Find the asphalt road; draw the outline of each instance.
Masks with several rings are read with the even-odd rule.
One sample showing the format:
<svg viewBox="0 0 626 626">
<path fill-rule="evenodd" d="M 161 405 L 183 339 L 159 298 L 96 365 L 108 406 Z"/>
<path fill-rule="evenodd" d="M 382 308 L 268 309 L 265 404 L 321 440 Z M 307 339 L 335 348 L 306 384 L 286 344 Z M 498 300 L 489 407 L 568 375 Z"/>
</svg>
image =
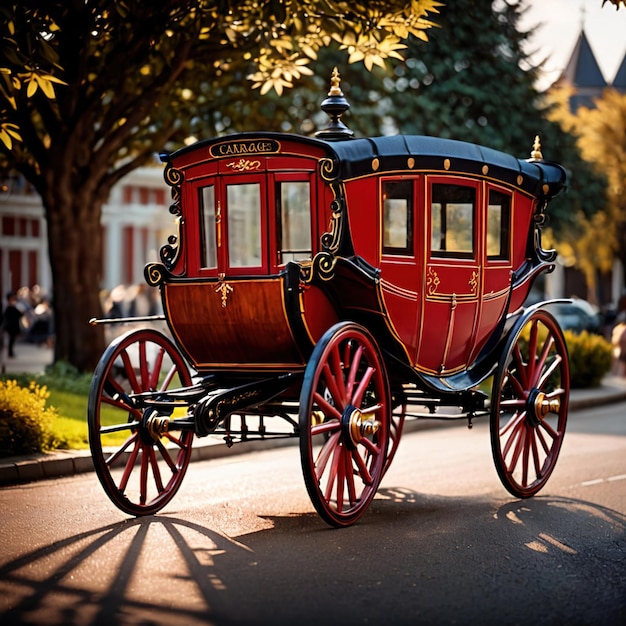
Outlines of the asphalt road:
<svg viewBox="0 0 626 626">
<path fill-rule="evenodd" d="M 0 624 L 249 625 L 463 624 L 472 625 L 617 625 L 626 624 L 626 403 L 572 413 L 560 459 L 549 483 L 537 497 L 522 501 L 512 498 L 499 483 L 491 458 L 487 423 L 467 430 L 462 424 L 407 433 L 369 511 L 355 527 L 331 530 L 315 514 L 303 484 L 297 446 L 192 464 L 177 497 L 158 515 L 140 519 L 129 518 L 111 505 L 93 473 L 0 489 Z"/>
</svg>

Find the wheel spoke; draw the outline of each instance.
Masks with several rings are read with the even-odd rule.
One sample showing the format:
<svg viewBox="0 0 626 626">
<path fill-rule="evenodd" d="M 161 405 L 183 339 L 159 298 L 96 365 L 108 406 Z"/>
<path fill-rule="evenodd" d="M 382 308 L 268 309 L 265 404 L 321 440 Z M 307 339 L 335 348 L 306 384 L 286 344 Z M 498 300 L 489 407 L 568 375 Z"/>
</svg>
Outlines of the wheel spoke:
<svg viewBox="0 0 626 626">
<path fill-rule="evenodd" d="M 140 477 L 140 504 L 145 505 L 147 500 L 148 480 L 148 474 L 149 456 L 146 451 L 145 446 L 142 452 L 141 458 Z"/>
<path fill-rule="evenodd" d="M 345 407 L 337 382 L 336 378 L 329 363 L 324 363 L 323 376 L 326 387 L 333 401 L 334 406 L 340 411 Z"/>
<path fill-rule="evenodd" d="M 355 407 L 359 407 L 362 401 L 365 392 L 370 383 L 375 370 L 373 367 L 368 367 L 365 372 L 353 397 L 351 402 Z"/>
<path fill-rule="evenodd" d="M 517 398 L 524 399 L 526 398 L 527 394 L 526 388 L 522 382 L 517 378 L 515 374 L 509 371 L 509 374 L 507 379 L 511 386 L 513 392 Z M 524 373 L 522 374 L 523 370 L 520 370 L 520 373 L 525 380 L 527 375 Z"/>
<path fill-rule="evenodd" d="M 340 485 L 341 481 L 338 475 L 341 468 L 341 445 L 336 445 L 332 451 L 332 459 L 329 474 L 327 478 L 326 491 L 324 495 L 327 502 L 331 502 L 333 491 L 335 490 L 337 501 L 337 507 L 340 511 L 339 500 Z"/>
<path fill-rule="evenodd" d="M 335 346 L 330 354 L 333 374 L 334 372 L 333 380 L 336 385 L 336 389 L 338 404 L 342 408 L 346 406 L 348 399 L 346 392 L 343 367 L 341 361 L 339 351 L 339 346 Z"/>
<path fill-rule="evenodd" d="M 150 467 L 152 471 L 153 477 L 157 491 L 160 495 L 164 491 L 163 480 L 162 482 L 161 472 L 156 458 L 156 454 L 154 449 L 151 445 L 148 449 L 149 460 L 150 462 Z M 157 439 L 157 444 L 159 443 Z M 171 461 L 171 457 L 169 460 Z"/>
<path fill-rule="evenodd" d="M 557 355 L 552 362 L 539 379 L 537 383 L 537 388 L 543 389 L 546 383 L 555 371 L 556 369 L 560 367 L 563 358 L 559 355 Z"/>
<path fill-rule="evenodd" d="M 127 377 L 132 390 L 135 393 L 141 393 L 142 388 L 137 380 L 130 356 L 127 351 L 128 350 L 124 350 L 120 353 L 124 366 L 124 372 Z"/>
<path fill-rule="evenodd" d="M 157 390 L 158 381 L 161 371 L 163 360 L 165 353 L 165 349 L 162 347 L 160 347 L 156 355 L 155 361 L 152 367 L 152 371 L 148 385 L 149 389 Z"/>
<path fill-rule="evenodd" d="M 538 478 L 541 474 L 541 462 L 539 456 L 539 450 L 537 444 L 537 440 L 539 437 L 539 431 L 535 428 L 531 434 L 531 441 L 532 449 L 533 463 L 535 471 L 535 474 Z"/>
<path fill-rule="evenodd" d="M 158 449 L 163 459 L 166 463 L 172 472 L 172 473 L 176 473 L 178 471 L 175 463 L 172 458 L 167 449 L 163 444 L 159 438 L 155 442 Z M 156 467 L 155 473 L 159 471 L 157 465 Z M 163 491 L 162 486 L 159 492 Z"/>
<path fill-rule="evenodd" d="M 519 344 L 515 344 L 512 354 L 512 357 L 514 361 L 516 370 L 519 374 L 521 379 L 521 388 L 528 388 L 528 383 L 526 375 L 526 366 L 524 363 Z"/>
<path fill-rule="evenodd" d="M 126 441 L 112 454 L 107 457 L 104 461 L 107 466 L 112 466 L 115 462 L 127 449 L 130 445 L 136 442 L 138 435 L 134 433 L 126 439 Z"/>
<path fill-rule="evenodd" d="M 362 345 L 359 345 L 355 351 L 351 364 L 346 390 L 347 394 L 347 398 L 353 398 L 353 391 L 356 380 L 358 370 L 360 366 L 364 349 Z"/>
<path fill-rule="evenodd" d="M 523 422 L 526 416 L 525 410 L 520 412 L 516 412 L 503 427 L 499 429 L 500 438 L 504 438 L 508 431 L 517 428 L 520 422 Z"/>
<path fill-rule="evenodd" d="M 325 415 L 331 417 L 335 418 L 337 420 L 341 420 L 341 412 L 335 407 L 325 400 L 325 398 L 320 394 L 316 392 L 314 395 L 314 399 L 317 404 Z"/>
<path fill-rule="evenodd" d="M 135 437 L 135 445 L 129 456 L 129 458 L 127 459 L 122 478 L 119 485 L 120 491 L 123 493 L 127 487 L 129 479 L 133 469 L 141 446 L 140 442 L 139 437 Z"/>
<path fill-rule="evenodd" d="M 141 388 L 143 390 L 151 390 L 150 383 L 150 377 L 148 367 L 148 361 L 146 355 L 146 342 L 142 340 L 139 344 L 139 353 L 138 360 L 140 372 Z"/>
<path fill-rule="evenodd" d="M 510 473 L 512 473 L 517 465 L 520 456 L 524 447 L 526 435 L 525 423 L 521 422 L 515 429 L 511 435 L 502 457 L 506 458 L 512 445 L 513 450 L 508 467 Z"/>
<path fill-rule="evenodd" d="M 359 475 L 364 484 L 371 485 L 373 481 L 372 475 L 367 467 L 363 458 L 359 453 L 357 449 L 352 452 L 352 457 L 356 464 L 358 469 Z"/>
<path fill-rule="evenodd" d="M 333 451 L 337 449 L 340 436 L 340 432 L 337 432 L 328 439 L 322 447 L 315 461 L 316 478 L 318 482 L 322 479 L 329 459 Z"/>
<path fill-rule="evenodd" d="M 538 380 L 539 381 L 541 374 L 544 370 L 545 364 L 551 349 L 554 343 L 554 338 L 550 335 L 546 340 L 541 353 L 537 362 L 537 367 L 534 375 L 531 380 L 531 387 L 540 387 Z"/>
</svg>

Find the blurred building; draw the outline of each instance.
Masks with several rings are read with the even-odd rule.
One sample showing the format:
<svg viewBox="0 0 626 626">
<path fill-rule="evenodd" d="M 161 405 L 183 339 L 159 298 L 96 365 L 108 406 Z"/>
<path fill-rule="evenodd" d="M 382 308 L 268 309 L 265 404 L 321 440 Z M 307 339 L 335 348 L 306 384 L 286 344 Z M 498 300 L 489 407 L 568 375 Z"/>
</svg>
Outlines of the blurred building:
<svg viewBox="0 0 626 626">
<path fill-rule="evenodd" d="M 170 202 L 169 189 L 163 179 L 163 170 L 161 166 L 139 168 L 120 181 L 113 189 L 102 215 L 103 245 L 102 289 L 109 290 L 120 284 L 144 284 L 143 269 L 147 262 L 158 260 L 158 251 L 167 241 L 167 237 L 175 232 L 174 219 L 168 209 Z M 51 294 L 52 280 L 49 262 L 46 222 L 40 196 L 20 175 L 0 182 L 2 189 L 0 193 L 0 293 L 3 297 L 10 289 L 16 291 L 23 286 L 39 285 L 44 293 Z"/>
</svg>

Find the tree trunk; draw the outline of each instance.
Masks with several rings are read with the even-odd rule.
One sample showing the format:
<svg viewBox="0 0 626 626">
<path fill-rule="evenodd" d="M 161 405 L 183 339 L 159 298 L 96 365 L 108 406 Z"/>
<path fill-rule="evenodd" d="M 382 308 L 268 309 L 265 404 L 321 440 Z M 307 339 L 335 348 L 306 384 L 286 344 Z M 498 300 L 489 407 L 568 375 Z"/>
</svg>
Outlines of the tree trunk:
<svg viewBox="0 0 626 626">
<path fill-rule="evenodd" d="M 83 372 L 93 371 L 104 349 L 104 332 L 102 326 L 90 326 L 89 320 L 102 314 L 100 296 L 100 288 L 102 273 L 102 234 L 101 225 L 102 199 L 98 198 L 92 185 L 86 184 L 69 192 L 63 192 L 65 185 L 48 185 L 49 192 L 43 198 L 47 216 L 49 252 L 53 285 L 53 306 L 55 318 L 55 345 L 54 360 L 68 362 Z"/>
</svg>

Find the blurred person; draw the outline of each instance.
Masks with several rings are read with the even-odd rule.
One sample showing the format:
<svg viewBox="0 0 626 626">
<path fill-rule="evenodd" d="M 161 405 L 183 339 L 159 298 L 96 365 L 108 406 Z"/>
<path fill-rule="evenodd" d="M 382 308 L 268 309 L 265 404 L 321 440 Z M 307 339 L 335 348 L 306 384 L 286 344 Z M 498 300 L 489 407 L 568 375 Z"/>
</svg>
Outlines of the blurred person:
<svg viewBox="0 0 626 626">
<path fill-rule="evenodd" d="M 15 357 L 14 346 L 15 342 L 21 331 L 21 320 L 23 313 L 17 306 L 17 296 L 15 292 L 9 292 L 7 295 L 7 305 L 2 315 L 2 328 L 7 334 L 9 339 L 8 344 L 8 357 Z"/>
</svg>

